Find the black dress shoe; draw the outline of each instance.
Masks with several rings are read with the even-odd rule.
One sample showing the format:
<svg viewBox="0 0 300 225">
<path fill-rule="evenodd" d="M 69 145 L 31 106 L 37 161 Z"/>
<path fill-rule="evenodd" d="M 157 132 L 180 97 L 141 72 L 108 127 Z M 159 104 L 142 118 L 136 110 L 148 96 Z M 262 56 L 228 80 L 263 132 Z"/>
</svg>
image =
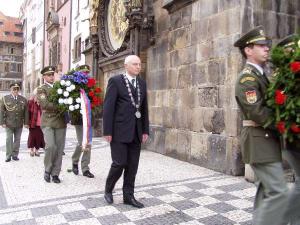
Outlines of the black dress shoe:
<svg viewBox="0 0 300 225">
<path fill-rule="evenodd" d="M 83 175 L 84 176 L 88 177 L 89 178 L 94 178 L 94 175 L 88 170 L 84 172 Z"/>
<path fill-rule="evenodd" d="M 123 198 L 124 204 L 132 205 L 133 207 L 140 208 L 144 208 L 144 205 L 140 202 L 135 199 L 134 196 L 129 196 L 131 197 L 125 197 Z"/>
<path fill-rule="evenodd" d="M 61 182 L 58 176 L 52 176 L 52 181 L 55 183 L 60 183 Z"/>
<path fill-rule="evenodd" d="M 5 162 L 10 162 L 11 161 L 11 157 L 7 157 L 9 158 L 6 158 Z"/>
<path fill-rule="evenodd" d="M 78 165 L 77 164 L 73 164 L 72 166 L 72 170 L 75 175 L 78 175 L 79 171 L 78 169 Z"/>
<path fill-rule="evenodd" d="M 16 156 L 14 156 L 11 158 L 15 161 L 18 161 L 20 159 Z"/>
<path fill-rule="evenodd" d="M 105 193 L 104 196 L 104 198 L 108 204 L 112 204 L 113 202 L 113 197 L 112 193 Z"/>
<path fill-rule="evenodd" d="M 44 180 L 49 183 L 50 183 L 50 173 L 46 172 L 44 174 Z"/>
</svg>

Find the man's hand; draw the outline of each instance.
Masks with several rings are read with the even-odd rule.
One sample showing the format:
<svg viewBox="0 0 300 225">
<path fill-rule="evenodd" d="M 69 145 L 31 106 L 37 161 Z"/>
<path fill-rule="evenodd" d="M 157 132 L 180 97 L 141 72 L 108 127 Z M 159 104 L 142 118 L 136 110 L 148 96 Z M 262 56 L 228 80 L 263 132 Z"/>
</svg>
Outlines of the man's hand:
<svg viewBox="0 0 300 225">
<path fill-rule="evenodd" d="M 6 128 L 6 125 L 4 124 L 1 126 L 4 128 Z"/>
<path fill-rule="evenodd" d="M 24 127 L 28 129 L 29 127 L 29 125 L 24 125 Z"/>
<path fill-rule="evenodd" d="M 106 141 L 110 143 L 112 140 L 112 136 L 105 136 L 103 137 L 107 140 Z"/>
<path fill-rule="evenodd" d="M 142 143 L 144 144 L 147 140 L 149 136 L 148 134 L 143 134 L 142 137 Z"/>
</svg>

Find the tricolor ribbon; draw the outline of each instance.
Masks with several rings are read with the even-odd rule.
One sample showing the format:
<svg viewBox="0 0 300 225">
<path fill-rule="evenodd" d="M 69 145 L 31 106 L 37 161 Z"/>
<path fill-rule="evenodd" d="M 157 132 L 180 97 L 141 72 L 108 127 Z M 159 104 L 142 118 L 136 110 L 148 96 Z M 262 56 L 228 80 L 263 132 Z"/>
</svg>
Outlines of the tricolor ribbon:
<svg viewBox="0 0 300 225">
<path fill-rule="evenodd" d="M 83 151 L 87 151 L 90 150 L 92 142 L 92 135 L 91 116 L 91 106 L 90 101 L 88 97 L 83 89 L 80 89 L 81 107 L 82 113 L 83 131 L 83 136 L 82 149 Z"/>
</svg>

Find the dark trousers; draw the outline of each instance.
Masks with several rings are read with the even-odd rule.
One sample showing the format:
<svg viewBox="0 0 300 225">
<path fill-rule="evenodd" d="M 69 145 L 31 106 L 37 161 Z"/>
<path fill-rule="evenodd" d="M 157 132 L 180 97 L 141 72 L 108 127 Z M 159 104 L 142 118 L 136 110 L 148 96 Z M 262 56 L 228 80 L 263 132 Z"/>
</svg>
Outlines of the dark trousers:
<svg viewBox="0 0 300 225">
<path fill-rule="evenodd" d="M 137 135 L 136 134 L 134 140 L 130 143 L 122 143 L 114 141 L 110 142 L 111 150 L 112 164 L 106 181 L 105 192 L 108 193 L 112 193 L 113 190 L 116 183 L 121 176 L 124 170 L 123 192 L 123 196 L 128 196 L 133 195 L 134 191 L 136 173 L 137 173 L 139 161 L 140 156 L 141 144 Z"/>
</svg>

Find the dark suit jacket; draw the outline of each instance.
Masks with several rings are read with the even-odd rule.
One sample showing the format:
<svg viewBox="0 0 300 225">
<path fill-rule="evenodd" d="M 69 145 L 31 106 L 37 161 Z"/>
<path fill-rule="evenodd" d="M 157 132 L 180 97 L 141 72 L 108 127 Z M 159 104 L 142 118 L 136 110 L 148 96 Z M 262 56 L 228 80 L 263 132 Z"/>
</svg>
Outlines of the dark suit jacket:
<svg viewBox="0 0 300 225">
<path fill-rule="evenodd" d="M 103 130 L 104 136 L 112 136 L 112 140 L 115 141 L 125 143 L 129 143 L 133 141 L 136 130 L 140 141 L 142 141 L 142 134 L 149 134 L 149 121 L 148 114 L 147 93 L 146 82 L 137 76 L 137 79 L 140 87 L 141 95 L 141 104 L 140 108 L 141 114 L 141 119 L 136 119 L 135 114 L 136 110 L 132 104 L 126 85 L 123 75 L 117 75 L 109 79 L 105 96 L 103 108 Z M 131 89 L 137 104 L 137 94 L 134 88 L 130 85 Z"/>
</svg>

